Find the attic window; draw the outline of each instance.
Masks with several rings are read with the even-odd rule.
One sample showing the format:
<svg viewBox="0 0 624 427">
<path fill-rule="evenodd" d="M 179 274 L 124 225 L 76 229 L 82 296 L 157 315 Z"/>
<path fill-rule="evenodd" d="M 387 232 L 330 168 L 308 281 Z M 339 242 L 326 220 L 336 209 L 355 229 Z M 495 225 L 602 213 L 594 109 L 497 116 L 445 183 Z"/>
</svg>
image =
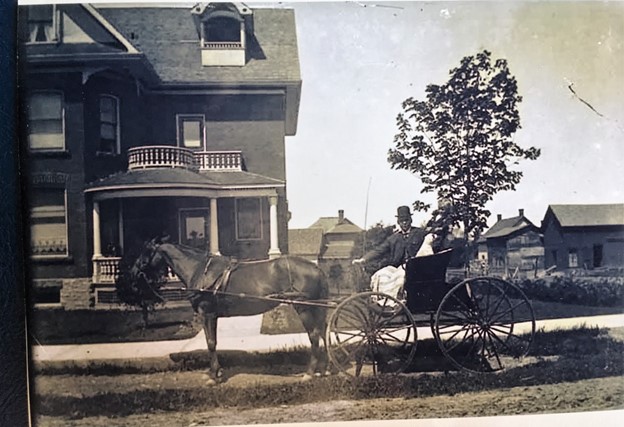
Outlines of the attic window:
<svg viewBox="0 0 624 427">
<path fill-rule="evenodd" d="M 28 15 L 27 19 L 28 23 L 28 41 L 32 43 L 45 43 L 54 42 L 58 40 L 56 9 L 54 5 L 33 5 L 28 10 Z"/>
<path fill-rule="evenodd" d="M 244 26 L 242 22 L 232 17 L 226 16 L 214 17 L 210 19 L 202 22 L 202 47 L 207 48 L 222 49 L 243 48 L 244 32 Z"/>
<path fill-rule="evenodd" d="M 251 10 L 233 3 L 212 3 L 206 6 L 197 5 L 191 11 L 201 45 L 201 60 L 203 66 L 245 66 L 247 58 L 246 46 L 248 38 L 253 31 L 253 19 Z"/>
</svg>

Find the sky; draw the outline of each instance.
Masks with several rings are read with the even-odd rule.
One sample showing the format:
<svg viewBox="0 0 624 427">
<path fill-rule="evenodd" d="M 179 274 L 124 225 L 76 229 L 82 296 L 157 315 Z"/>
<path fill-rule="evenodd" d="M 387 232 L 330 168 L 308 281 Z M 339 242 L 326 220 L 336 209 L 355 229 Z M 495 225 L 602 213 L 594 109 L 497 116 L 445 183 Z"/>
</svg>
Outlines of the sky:
<svg viewBox="0 0 624 427">
<path fill-rule="evenodd" d="M 497 193 L 487 207 L 492 213 L 489 225 L 495 223 L 497 213 L 507 217 L 515 216 L 521 207 L 530 220 L 539 225 L 549 204 L 621 203 L 624 153 L 624 3 L 581 2 L 433 2 L 317 3 L 285 4 L 295 9 L 303 86 L 297 134 L 286 141 L 288 198 L 292 217 L 289 228 L 309 227 L 320 216 L 336 216 L 339 209 L 344 209 L 346 217 L 361 227 L 369 227 L 378 222 L 393 224 L 397 205 L 409 205 L 418 198 L 434 203 L 434 196 L 419 194 L 422 186 L 418 178 L 406 171 L 392 170 L 385 157 L 397 130 L 395 121 L 403 100 L 409 97 L 423 99 L 427 84 L 447 82 L 450 69 L 458 65 L 462 57 L 487 49 L 497 58 L 506 58 L 512 74 L 516 77 L 523 102 L 519 105 L 522 127 L 515 135 L 515 142 L 523 147 L 536 146 L 543 153 L 537 161 L 522 161 L 517 168 L 525 174 L 515 191 Z M 428 219 L 430 214 L 418 213 L 413 216 L 415 224 Z M 570 82 L 578 98 L 568 89 Z"/>
<path fill-rule="evenodd" d="M 305 228 L 324 216 L 335 216 L 343 209 L 347 218 L 365 229 L 379 222 L 393 224 L 398 205 L 411 205 L 417 198 L 435 204 L 435 196 L 420 194 L 422 184 L 417 177 L 404 170 L 392 170 L 386 158 L 397 130 L 395 121 L 403 100 L 411 96 L 422 101 L 427 84 L 444 84 L 450 72 L 464 57 L 488 49 L 495 58 L 505 58 L 523 99 L 519 107 L 522 127 L 515 133 L 514 142 L 525 148 L 532 146 L 541 148 L 541 157 L 535 161 L 524 160 L 516 168 L 525 174 L 515 191 L 500 192 L 486 207 L 492 212 L 488 225 L 494 224 L 498 213 L 505 217 L 516 216 L 519 208 L 538 226 L 549 204 L 623 203 L 624 121 L 624 2 L 509 2 L 505 1 L 479 2 L 296 2 L 274 3 L 247 1 L 251 7 L 283 7 L 295 9 L 301 73 L 303 82 L 297 134 L 286 138 L 287 191 L 291 215 L 289 228 Z M 428 220 L 428 213 L 414 213 L 415 224 Z M 177 4 L 189 8 L 193 3 Z"/>
</svg>

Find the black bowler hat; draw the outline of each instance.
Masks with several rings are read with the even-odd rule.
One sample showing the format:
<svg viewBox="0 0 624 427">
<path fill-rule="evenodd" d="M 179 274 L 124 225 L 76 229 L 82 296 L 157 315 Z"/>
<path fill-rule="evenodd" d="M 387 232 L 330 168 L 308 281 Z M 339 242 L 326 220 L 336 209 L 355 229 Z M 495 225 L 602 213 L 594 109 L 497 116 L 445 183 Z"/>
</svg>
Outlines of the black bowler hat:
<svg viewBox="0 0 624 427">
<path fill-rule="evenodd" d="M 396 217 L 400 220 L 405 219 L 411 219 L 412 215 L 412 214 L 409 207 L 407 206 L 401 206 L 397 208 L 397 213 Z"/>
</svg>

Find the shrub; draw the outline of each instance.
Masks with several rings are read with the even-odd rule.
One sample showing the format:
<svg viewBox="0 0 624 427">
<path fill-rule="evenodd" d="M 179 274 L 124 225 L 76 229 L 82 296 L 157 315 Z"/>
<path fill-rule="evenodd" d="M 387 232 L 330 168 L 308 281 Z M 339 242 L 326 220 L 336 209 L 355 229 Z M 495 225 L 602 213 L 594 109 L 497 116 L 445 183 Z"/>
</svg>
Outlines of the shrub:
<svg viewBox="0 0 624 427">
<path fill-rule="evenodd" d="M 537 300 L 546 301 L 593 306 L 614 307 L 624 306 L 624 277 L 553 277 L 542 279 L 527 279 L 518 283 L 519 287 L 524 291 L 528 298 Z"/>
</svg>

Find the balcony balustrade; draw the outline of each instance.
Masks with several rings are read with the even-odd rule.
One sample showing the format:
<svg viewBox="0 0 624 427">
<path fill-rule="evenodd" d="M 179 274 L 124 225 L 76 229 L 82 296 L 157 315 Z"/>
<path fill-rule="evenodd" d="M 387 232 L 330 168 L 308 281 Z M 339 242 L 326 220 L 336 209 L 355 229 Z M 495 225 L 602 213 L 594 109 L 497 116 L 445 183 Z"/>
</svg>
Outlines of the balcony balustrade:
<svg viewBox="0 0 624 427">
<path fill-rule="evenodd" d="M 152 168 L 173 168 L 196 169 L 195 157 L 192 150 L 173 146 L 142 146 L 128 149 L 128 170 Z"/>
<path fill-rule="evenodd" d="M 172 146 L 144 146 L 140 147 L 135 147 L 128 150 L 128 170 L 135 170 L 153 168 L 182 168 L 191 170 L 210 171 L 208 170 L 223 171 L 239 171 L 243 170 L 243 165 L 242 154 L 240 150 L 224 151 L 195 151 L 184 148 Z"/>
<path fill-rule="evenodd" d="M 242 155 L 241 151 L 234 150 L 232 151 L 209 151 L 195 152 L 196 160 L 200 171 L 212 170 L 229 171 L 239 171 L 243 169 Z"/>
</svg>

